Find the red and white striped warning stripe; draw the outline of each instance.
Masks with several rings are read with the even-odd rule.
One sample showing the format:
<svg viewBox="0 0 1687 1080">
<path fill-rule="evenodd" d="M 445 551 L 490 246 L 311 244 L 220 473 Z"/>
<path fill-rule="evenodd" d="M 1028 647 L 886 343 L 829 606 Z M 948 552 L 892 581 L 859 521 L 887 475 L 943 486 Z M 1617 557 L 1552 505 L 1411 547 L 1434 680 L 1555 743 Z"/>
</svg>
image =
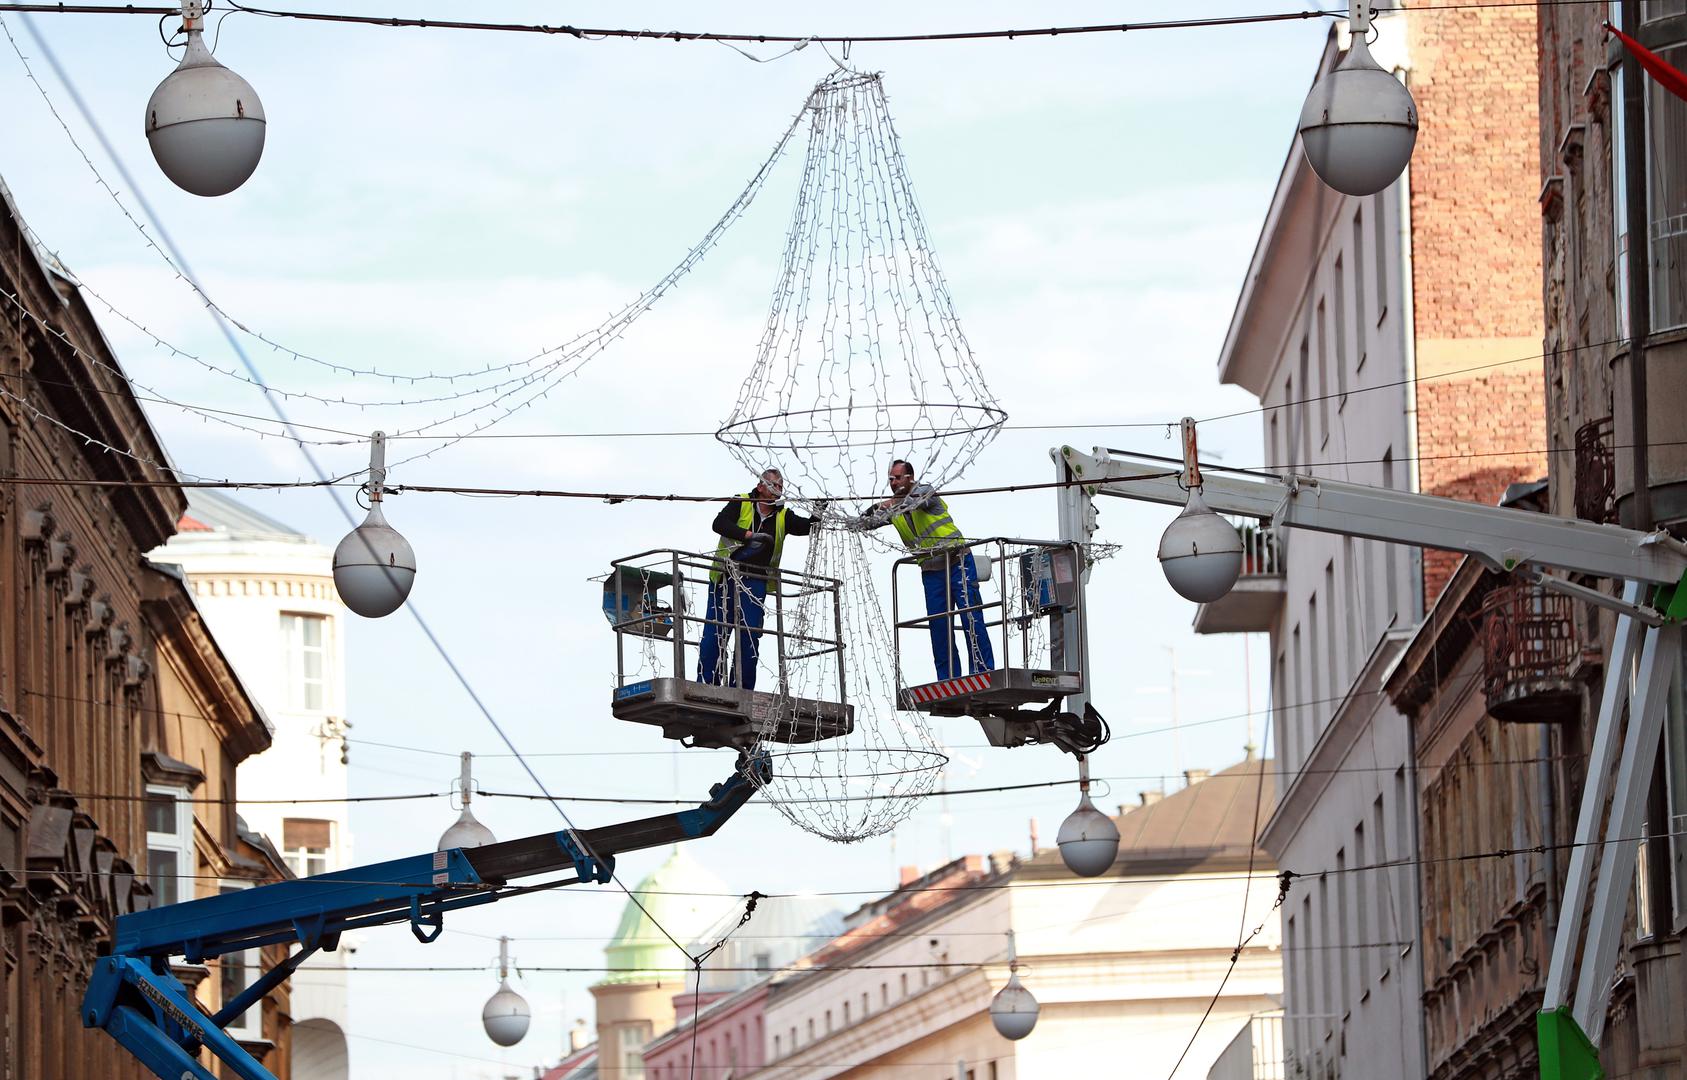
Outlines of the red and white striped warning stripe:
<svg viewBox="0 0 1687 1080">
<path fill-rule="evenodd" d="M 926 703 L 959 696 L 965 694 L 989 689 L 991 685 L 991 676 L 987 673 L 955 678 L 941 682 L 914 687 L 908 691 L 917 703 Z"/>
</svg>

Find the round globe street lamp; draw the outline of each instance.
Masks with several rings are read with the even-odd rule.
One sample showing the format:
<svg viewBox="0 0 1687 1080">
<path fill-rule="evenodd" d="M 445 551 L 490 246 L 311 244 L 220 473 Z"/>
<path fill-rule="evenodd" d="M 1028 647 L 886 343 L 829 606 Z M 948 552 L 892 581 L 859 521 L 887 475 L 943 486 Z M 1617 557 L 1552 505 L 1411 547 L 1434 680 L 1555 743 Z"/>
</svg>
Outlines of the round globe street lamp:
<svg viewBox="0 0 1687 1080">
<path fill-rule="evenodd" d="M 489 845 L 495 842 L 494 834 L 475 818 L 470 808 L 474 786 L 472 775 L 472 754 L 464 751 L 461 755 L 461 772 L 459 782 L 462 806 L 458 820 L 443 833 L 437 845 L 436 851 L 446 851 L 456 848 L 471 848 Z"/>
<path fill-rule="evenodd" d="M 369 618 L 384 617 L 401 607 L 410 593 L 416 572 L 416 558 L 409 542 L 386 522 L 380 505 L 384 496 L 384 433 L 377 431 L 371 437 L 370 479 L 364 487 L 371 504 L 365 521 L 341 540 L 333 554 L 332 567 L 336 588 L 345 605 L 356 614 Z"/>
<path fill-rule="evenodd" d="M 1009 980 L 993 999 L 990 1006 L 990 1014 L 993 1025 L 1001 1036 L 1016 1041 L 1025 1038 L 1034 1028 L 1040 1012 L 1040 1005 L 1030 991 L 1021 985 L 1018 974 L 1018 964 L 1013 931 L 1008 931 Z"/>
<path fill-rule="evenodd" d="M 508 936 L 500 937 L 500 986 L 483 1007 L 483 1026 L 489 1038 L 497 1045 L 507 1047 L 520 1042 L 527 1032 L 531 1021 L 531 1010 L 524 998 L 508 986 Z"/>
<path fill-rule="evenodd" d="M 146 106 L 145 131 L 155 159 L 166 176 L 180 188 L 199 196 L 220 196 L 239 188 L 252 174 L 261 158 L 267 125 L 261 103 L 249 82 L 217 61 L 202 40 L 204 0 L 185 0 L 182 6 L 183 28 L 187 37 L 186 51 L 177 68 L 158 85 Z"/>
<path fill-rule="evenodd" d="M 1121 834 L 1112 819 L 1094 807 L 1089 796 L 1089 772 L 1087 755 L 1078 755 L 1081 794 L 1079 805 L 1063 822 L 1057 835 L 1057 844 L 1063 861 L 1069 870 L 1080 877 L 1095 877 L 1109 870 L 1117 855 Z"/>
<path fill-rule="evenodd" d="M 1159 545 L 1158 557 L 1168 582 L 1180 596 L 1197 603 L 1210 603 L 1225 596 L 1238 580 L 1242 568 L 1244 546 L 1238 530 L 1207 507 L 1201 496 L 1201 477 L 1198 464 L 1195 421 L 1185 417 L 1182 423 L 1184 469 L 1181 485 L 1188 493 L 1186 508 L 1165 530 Z"/>
<path fill-rule="evenodd" d="M 1373 0 L 1352 0 L 1350 22 L 1351 37 L 1348 52 L 1333 69 L 1319 78 L 1310 91 L 1300 116 L 1299 129 L 1306 158 L 1317 175 L 1330 187 L 1347 195 L 1364 196 L 1384 190 L 1400 175 L 1410 160 L 1418 129 L 1418 116 L 1412 96 L 1404 85 L 1372 59 L 1365 39 L 1370 27 Z"/>
</svg>

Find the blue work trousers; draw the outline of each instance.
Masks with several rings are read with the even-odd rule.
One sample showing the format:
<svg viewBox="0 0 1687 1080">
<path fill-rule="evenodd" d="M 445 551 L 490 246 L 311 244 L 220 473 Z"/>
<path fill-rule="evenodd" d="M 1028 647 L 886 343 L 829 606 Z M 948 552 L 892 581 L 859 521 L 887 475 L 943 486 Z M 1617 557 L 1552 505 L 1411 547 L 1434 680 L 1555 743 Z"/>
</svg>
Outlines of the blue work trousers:
<svg viewBox="0 0 1687 1080">
<path fill-rule="evenodd" d="M 950 613 L 963 608 L 973 608 L 958 614 L 968 647 L 968 673 L 975 674 L 994 669 L 993 655 L 982 610 L 976 562 L 972 553 L 968 551 L 958 558 L 950 557 L 941 564 L 921 570 L 937 681 L 944 681 L 962 674 Z"/>
<path fill-rule="evenodd" d="M 758 646 L 764 621 L 765 601 L 768 583 L 765 578 L 745 576 L 736 582 L 729 574 L 720 581 L 712 583 L 708 595 L 705 626 L 700 640 L 698 681 L 708 684 L 723 685 L 754 689 L 757 675 Z M 723 636 L 736 631 L 736 648 L 724 671 L 721 664 Z"/>
</svg>

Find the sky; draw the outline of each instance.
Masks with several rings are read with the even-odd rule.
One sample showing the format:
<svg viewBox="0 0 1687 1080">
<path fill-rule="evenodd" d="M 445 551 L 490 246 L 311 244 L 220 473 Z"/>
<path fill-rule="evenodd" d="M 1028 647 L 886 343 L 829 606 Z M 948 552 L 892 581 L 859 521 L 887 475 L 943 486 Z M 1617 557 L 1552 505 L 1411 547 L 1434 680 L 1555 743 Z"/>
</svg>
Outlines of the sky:
<svg viewBox="0 0 1687 1080">
<path fill-rule="evenodd" d="M 585 330 L 667 273 L 734 200 L 833 61 L 824 51 L 723 45 L 310 24 L 235 13 L 222 24 L 216 54 L 262 95 L 269 131 L 259 171 L 237 193 L 207 201 L 174 189 L 155 168 L 141 127 L 145 99 L 173 65 L 150 17 L 38 15 L 33 22 L 218 305 L 271 340 L 344 365 L 420 375 L 514 363 Z M 1011 423 L 965 474 L 969 486 L 1050 480 L 1049 448 L 1063 443 L 1175 454 L 1166 424 L 1255 405 L 1242 389 L 1218 385 L 1215 360 L 1328 26 L 1306 22 L 986 42 L 852 46 L 848 64 L 881 73 L 928 229 L 973 352 Z M 420 569 L 412 596 L 461 670 L 551 790 L 576 795 L 699 799 L 733 767 L 729 752 L 675 749 L 654 731 L 609 716 L 615 650 L 592 578 L 618 556 L 659 546 L 708 547 L 713 506 L 407 494 L 388 500 L 388 519 L 415 545 Z M 1089 586 L 1093 699 L 1116 735 L 1092 760 L 1102 806 L 1129 802 L 1187 768 L 1224 769 L 1264 737 L 1265 648 L 1235 636 L 1199 637 L 1151 558 L 1167 509 L 1106 500 L 1099 539 L 1120 545 Z M 789 155 L 716 249 L 600 358 L 495 430 L 509 434 L 713 431 L 727 415 L 755 354 L 799 173 Z M 117 356 L 137 385 L 197 405 L 267 416 L 256 388 L 208 369 L 239 364 L 198 300 L 96 180 L 4 42 L 0 42 L 0 173 L 28 222 L 69 268 L 146 331 L 205 361 L 178 356 L 94 302 Z M 1069 787 L 927 800 L 890 836 L 841 847 L 810 836 L 758 803 L 689 852 L 735 892 L 834 892 L 845 910 L 893 887 L 900 864 L 929 869 L 958 854 L 1027 849 L 1033 819 L 1047 845 L 1076 797 Z M 443 790 L 470 749 L 485 789 L 531 793 L 532 784 L 408 617 L 351 624 L 347 645 L 353 795 Z M 492 971 L 354 973 L 349 1027 L 354 1076 L 406 1075 L 433 1080 L 524 1075 L 559 1054 L 570 1021 L 591 1016 L 590 974 L 529 974 L 516 982 L 536 1011 L 529 1037 L 505 1051 L 484 1038 L 478 1010 L 497 985 Z M 709 436 L 472 440 L 394 470 L 393 483 L 716 494 L 749 486 L 734 458 Z M 782 4 L 434 4 L 412 0 L 409 16 L 846 36 L 1024 26 L 1025 6 L 999 3 L 857 4 L 824 12 Z M 441 941 L 420 947 L 402 925 L 359 934 L 356 965 L 487 965 L 504 933 L 522 964 L 596 966 L 626 899 L 613 887 L 576 886 L 451 916 Z M 311 475 L 297 446 L 163 405 L 146 408 L 178 469 L 215 478 L 288 480 Z M 968 720 L 935 721 L 953 789 L 1071 778 L 1073 761 L 1050 747 L 990 750 Z M 455 814 L 440 801 L 358 805 L 352 816 L 358 861 L 429 851 Z M 263 377 L 278 389 L 370 398 L 440 394 L 439 384 L 389 382 L 331 371 L 245 338 Z M 956 519 L 970 535 L 1056 535 L 1054 496 L 1043 491 L 956 499 Z M 138 216 L 134 193 L 88 130 L 19 15 L 4 22 L 97 170 Z M 346 526 L 321 490 L 241 494 L 242 500 L 332 545 Z M 556 828 L 561 818 L 541 801 L 484 799 L 476 811 L 501 840 Z M 1262 462 L 1257 416 L 1204 425 L 1202 453 L 1244 467 Z M 1082 24 L 1167 17 L 1164 4 L 1040 5 L 1038 23 Z M 389 421 L 386 413 L 291 400 L 295 418 L 357 433 Z M 569 813 L 585 828 L 643 814 L 642 808 L 575 803 Z M 325 468 L 350 473 L 368 460 L 364 445 L 318 446 Z M 1263 11 L 1266 5 L 1190 0 L 1177 17 Z M 629 885 L 662 859 L 650 851 L 621 860 Z M 435 417 L 450 406 L 419 405 L 400 418 Z M 332 10 L 398 13 L 347 1 Z"/>
</svg>

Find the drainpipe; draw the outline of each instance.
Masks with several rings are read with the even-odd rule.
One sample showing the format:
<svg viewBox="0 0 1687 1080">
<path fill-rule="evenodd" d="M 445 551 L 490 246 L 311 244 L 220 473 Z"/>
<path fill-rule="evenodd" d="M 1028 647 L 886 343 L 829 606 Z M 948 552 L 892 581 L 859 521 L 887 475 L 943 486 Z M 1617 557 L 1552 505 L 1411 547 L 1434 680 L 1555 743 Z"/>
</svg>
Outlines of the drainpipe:
<svg viewBox="0 0 1687 1080">
<path fill-rule="evenodd" d="M 1406 490 L 1415 493 L 1422 492 L 1419 462 L 1417 369 L 1415 343 L 1415 298 L 1412 247 L 1411 172 L 1409 164 L 1397 182 L 1401 283 L 1400 337 L 1404 369 L 1405 423 L 1404 463 L 1406 472 Z M 1412 569 L 1414 607 L 1409 619 L 1401 622 L 1415 624 L 1423 617 L 1425 605 L 1422 548 L 1407 545 L 1408 561 Z"/>
<path fill-rule="evenodd" d="M 1654 522 L 1649 480 L 1646 345 L 1650 332 L 1649 208 L 1647 204 L 1645 78 L 1635 55 L 1625 47 L 1622 54 L 1625 193 L 1626 205 L 1629 340 L 1628 344 L 1629 392 L 1631 419 L 1630 448 L 1633 489 L 1630 528 L 1650 532 Z M 1671 871 L 1664 749 L 1660 746 L 1651 774 L 1647 805 L 1648 831 L 1654 835 L 1645 845 L 1652 936 L 1658 940 L 1668 936 L 1673 905 L 1669 885 Z M 1639 33 L 1638 3 L 1622 3 L 1620 20 L 1624 33 L 1637 38 Z"/>
<path fill-rule="evenodd" d="M 1552 725 L 1541 725 L 1538 773 L 1540 790 L 1541 842 L 1544 848 L 1545 900 L 1544 914 L 1545 938 L 1548 942 L 1556 940 L 1560 903 L 1556 848 L 1556 802 L 1554 784 Z"/>
</svg>

